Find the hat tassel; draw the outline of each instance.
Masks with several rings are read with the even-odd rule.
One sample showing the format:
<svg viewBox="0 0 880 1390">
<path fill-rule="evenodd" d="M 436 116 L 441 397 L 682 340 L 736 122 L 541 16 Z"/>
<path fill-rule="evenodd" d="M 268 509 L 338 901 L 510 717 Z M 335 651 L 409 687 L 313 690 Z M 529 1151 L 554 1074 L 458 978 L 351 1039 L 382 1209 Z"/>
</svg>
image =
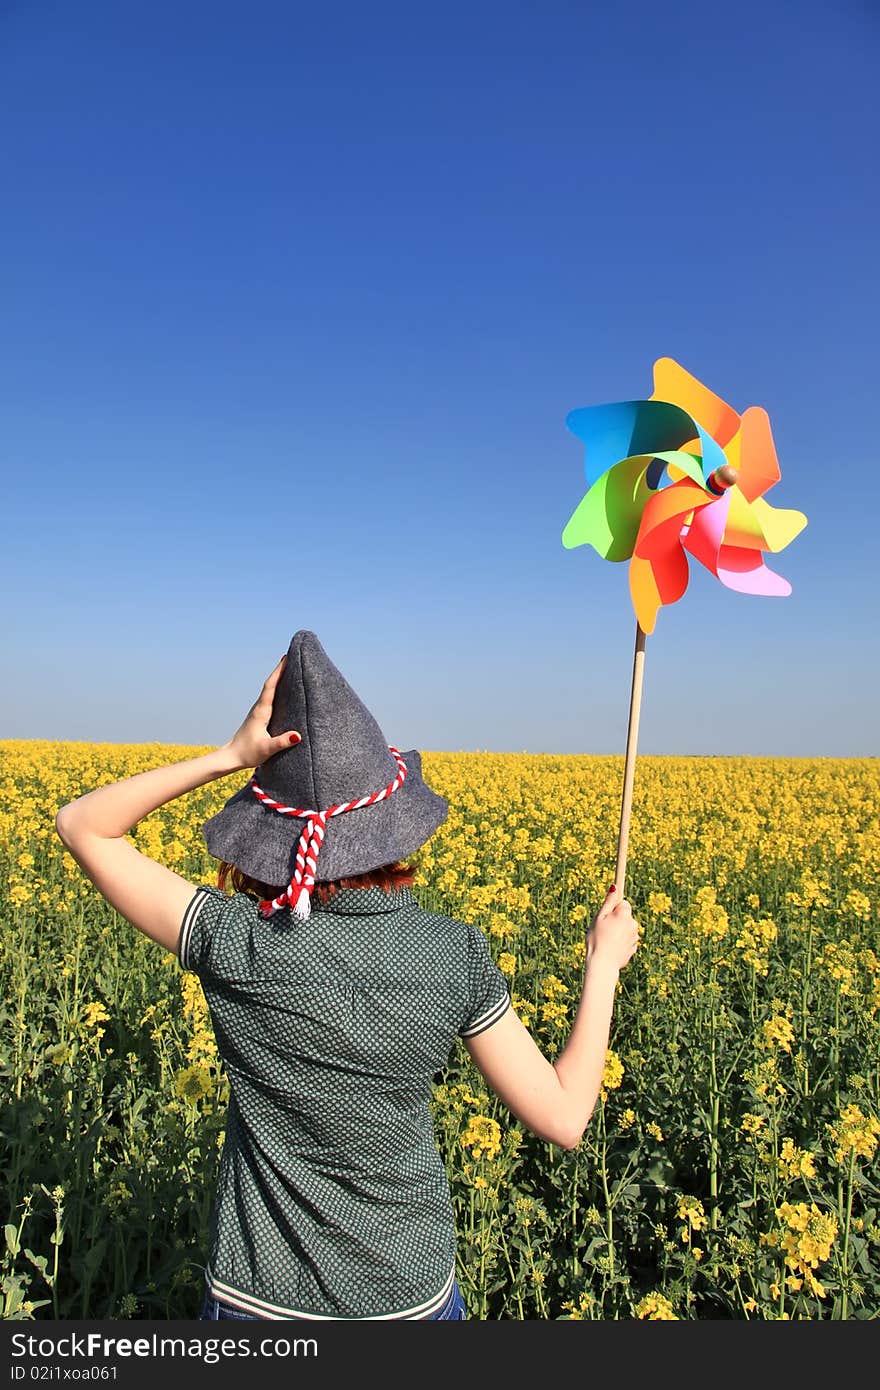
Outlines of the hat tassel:
<svg viewBox="0 0 880 1390">
<path fill-rule="evenodd" d="M 298 896 L 295 904 L 293 910 L 296 916 L 302 920 L 307 920 L 310 915 L 310 910 L 311 896 L 309 890 L 303 886 Z"/>
</svg>

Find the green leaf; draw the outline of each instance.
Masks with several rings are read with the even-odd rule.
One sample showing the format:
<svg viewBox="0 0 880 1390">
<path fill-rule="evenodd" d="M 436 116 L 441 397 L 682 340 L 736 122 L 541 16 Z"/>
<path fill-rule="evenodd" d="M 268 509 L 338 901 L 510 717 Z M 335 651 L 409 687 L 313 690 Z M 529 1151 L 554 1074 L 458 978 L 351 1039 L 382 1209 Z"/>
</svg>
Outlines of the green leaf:
<svg viewBox="0 0 880 1390">
<path fill-rule="evenodd" d="M 86 1271 L 90 1276 L 94 1276 L 98 1269 L 103 1259 L 108 1243 L 108 1237 L 101 1237 L 85 1254 L 83 1260 L 83 1264 Z"/>
</svg>

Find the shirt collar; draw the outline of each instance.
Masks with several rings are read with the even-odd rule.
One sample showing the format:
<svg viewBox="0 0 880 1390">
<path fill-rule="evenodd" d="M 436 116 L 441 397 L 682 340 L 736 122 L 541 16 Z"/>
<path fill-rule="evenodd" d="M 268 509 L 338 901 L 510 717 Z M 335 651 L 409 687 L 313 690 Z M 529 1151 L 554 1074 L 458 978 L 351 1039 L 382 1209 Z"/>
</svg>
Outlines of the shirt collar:
<svg viewBox="0 0 880 1390">
<path fill-rule="evenodd" d="M 311 897 L 311 912 L 329 912 L 335 914 L 364 915 L 391 913 L 412 905 L 417 905 L 417 901 L 409 888 L 405 886 L 387 893 L 379 887 L 373 886 L 366 888 L 339 888 L 333 896 L 325 903 L 320 902 L 314 892 Z"/>
</svg>

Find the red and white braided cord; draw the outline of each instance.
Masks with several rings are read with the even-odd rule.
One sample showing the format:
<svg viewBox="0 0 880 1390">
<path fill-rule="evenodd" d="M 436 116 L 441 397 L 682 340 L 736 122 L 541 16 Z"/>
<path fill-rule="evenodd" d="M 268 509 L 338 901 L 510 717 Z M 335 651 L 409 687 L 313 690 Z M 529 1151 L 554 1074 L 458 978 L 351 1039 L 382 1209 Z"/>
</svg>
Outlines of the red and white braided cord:
<svg viewBox="0 0 880 1390">
<path fill-rule="evenodd" d="M 272 798 L 258 786 L 254 777 L 249 783 L 254 793 L 265 805 L 281 814 L 298 818 L 309 817 L 300 836 L 296 852 L 296 867 L 290 882 L 284 892 L 275 899 L 261 901 L 259 907 L 265 917 L 295 900 L 293 910 L 299 918 L 306 919 L 310 913 L 310 898 L 314 886 L 318 855 L 324 838 L 327 819 L 337 815 L 371 805 L 387 797 L 403 783 L 408 770 L 397 748 L 388 746 L 400 770 L 394 780 L 382 789 L 367 796 L 319 810 L 286 806 Z"/>
</svg>

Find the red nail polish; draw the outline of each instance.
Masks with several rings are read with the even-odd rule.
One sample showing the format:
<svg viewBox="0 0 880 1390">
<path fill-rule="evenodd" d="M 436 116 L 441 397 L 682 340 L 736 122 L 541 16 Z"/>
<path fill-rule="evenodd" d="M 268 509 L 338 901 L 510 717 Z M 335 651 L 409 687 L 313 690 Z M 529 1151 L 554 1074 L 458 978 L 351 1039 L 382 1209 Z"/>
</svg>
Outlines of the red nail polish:
<svg viewBox="0 0 880 1390">
<path fill-rule="evenodd" d="M 291 744 L 295 744 L 301 741 L 301 736 L 296 733 L 291 733 L 289 740 Z"/>
<path fill-rule="evenodd" d="M 612 883 L 609 889 L 609 893 L 617 891 L 616 890 L 616 884 Z"/>
</svg>

